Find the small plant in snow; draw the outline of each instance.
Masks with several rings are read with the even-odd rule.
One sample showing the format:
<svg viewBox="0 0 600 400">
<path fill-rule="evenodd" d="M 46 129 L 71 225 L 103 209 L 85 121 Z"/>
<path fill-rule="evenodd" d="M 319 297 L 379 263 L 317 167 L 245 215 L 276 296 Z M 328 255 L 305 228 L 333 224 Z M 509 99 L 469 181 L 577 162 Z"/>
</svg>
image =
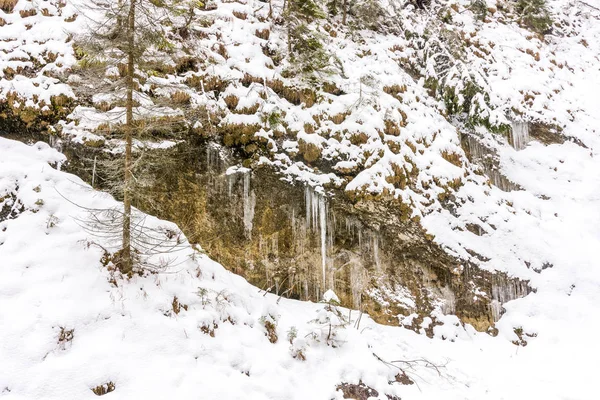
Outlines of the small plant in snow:
<svg viewBox="0 0 600 400">
<path fill-rule="evenodd" d="M 264 315 L 259 319 L 260 323 L 264 326 L 266 331 L 265 334 L 268 338 L 271 343 L 275 343 L 278 341 L 277 328 L 277 318 L 271 314 L 267 314 L 269 315 Z"/>
<path fill-rule="evenodd" d="M 180 303 L 178 298 L 176 297 L 178 296 L 174 296 L 172 303 L 172 310 L 175 315 L 177 315 L 183 310 L 187 311 L 188 310 L 188 306 L 185 304 Z"/>
<path fill-rule="evenodd" d="M 61 349 L 65 349 L 67 345 L 71 343 L 74 337 L 74 329 L 67 329 L 64 327 L 60 327 L 60 330 L 58 338 L 58 343 Z"/>
<path fill-rule="evenodd" d="M 301 361 L 306 361 L 306 342 L 302 339 L 297 339 L 298 332 L 296 327 L 292 326 L 287 333 L 287 337 L 290 344 L 290 352 L 293 358 L 297 359 Z"/>
<path fill-rule="evenodd" d="M 328 346 L 337 347 L 341 347 L 345 341 L 345 333 L 344 331 L 348 324 L 348 320 L 341 312 L 338 307 L 340 303 L 339 299 L 331 289 L 324 294 L 322 302 L 326 305 L 323 309 L 318 311 L 318 317 L 310 322 L 318 326 L 310 335 L 316 342 L 325 342 Z"/>
<path fill-rule="evenodd" d="M 289 341 L 291 345 L 297 337 L 298 332 L 296 327 L 294 326 L 293 326 L 288 330 L 287 335 L 288 341 Z"/>
<path fill-rule="evenodd" d="M 487 16 L 488 11 L 486 2 L 483 0 L 473 0 L 470 4 L 469 8 L 473 13 L 476 19 L 480 21 L 484 21 Z"/>
<path fill-rule="evenodd" d="M 205 307 L 211 303 L 211 301 L 208 294 L 208 289 L 200 287 L 198 287 L 198 291 L 196 293 L 200 299 L 202 306 Z"/>
<path fill-rule="evenodd" d="M 52 214 L 47 218 L 46 223 L 46 228 L 49 229 L 55 227 L 58 223 L 59 221 L 57 217 Z"/>
<path fill-rule="evenodd" d="M 96 387 L 91 389 L 95 395 L 96 394 L 98 396 L 102 396 L 107 394 L 115 390 L 117 388 L 116 387 L 115 383 L 111 381 L 101 385 L 96 386 Z"/>
</svg>

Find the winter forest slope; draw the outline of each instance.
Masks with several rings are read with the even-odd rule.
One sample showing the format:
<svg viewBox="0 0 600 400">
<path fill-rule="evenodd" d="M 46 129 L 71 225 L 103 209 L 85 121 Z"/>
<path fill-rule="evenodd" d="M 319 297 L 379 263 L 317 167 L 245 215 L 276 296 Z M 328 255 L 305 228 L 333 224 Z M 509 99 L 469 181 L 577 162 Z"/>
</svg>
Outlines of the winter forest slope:
<svg viewBox="0 0 600 400">
<path fill-rule="evenodd" d="M 326 346 L 319 321 L 324 305 L 280 299 L 248 283 L 184 242 L 175 268 L 126 280 L 102 263 L 103 253 L 76 220 L 84 212 L 72 202 L 90 207 L 120 207 L 112 197 L 93 190 L 80 179 L 50 167 L 68 163 L 63 155 L 41 142 L 30 147 L 0 137 L 0 398 L 92 399 L 94 386 L 115 382 L 114 398 L 342 398 L 335 385 L 364 382 L 380 394 L 408 399 L 450 398 L 463 399 L 592 399 L 593 361 L 599 357 L 596 333 L 600 327 L 600 272 L 596 254 L 600 244 L 600 1 L 546 0 L 553 26 L 540 30 L 523 19 L 518 2 L 441 1 L 428 3 L 424 11 L 395 0 L 372 1 L 377 11 L 353 8 L 344 24 L 340 14 L 311 19 L 305 25 L 321 46 L 316 53 L 290 55 L 283 1 L 215 1 L 196 9 L 185 30 L 177 29 L 185 18 L 178 14 L 167 28 L 169 47 L 150 48 L 146 67 L 136 72 L 136 120 L 166 121 L 187 133 L 153 132 L 135 142 L 140 149 L 186 148 L 192 142 L 208 143 L 236 165 L 213 174 L 244 187 L 240 236 L 260 241 L 260 246 L 284 247 L 283 235 L 264 234 L 265 213 L 248 199 L 260 199 L 261 173 L 267 168 L 292 187 L 307 191 L 297 211 L 306 216 L 304 232 L 317 238 L 299 298 L 320 299 L 326 289 L 350 293 L 344 306 L 396 300 L 406 308 L 387 317 L 418 332 L 378 325 L 364 316 L 359 329 L 352 329 L 359 312 L 353 311 L 348 329 L 340 329 L 341 347 Z M 0 134 L 21 140 L 42 138 L 68 154 L 83 153 L 82 178 L 89 180 L 90 156 L 120 154 L 119 120 L 123 119 L 123 87 L 107 85 L 123 78 L 122 60 L 110 48 L 99 63 L 81 45 L 98 14 L 84 1 L 0 1 Z M 448 287 L 410 286 L 407 279 L 383 280 L 398 253 L 388 253 L 376 234 L 390 225 L 400 226 L 399 243 L 407 236 L 406 254 L 424 243 L 453 260 L 447 274 L 463 291 L 447 293 Z M 373 259 L 371 267 L 347 272 L 337 262 L 334 211 L 336 203 L 369 210 L 373 218 L 368 246 L 359 247 Z M 529 286 L 526 292 L 494 282 L 486 290 L 470 271 L 502 272 Z M 417 385 L 392 384 L 399 369 L 377 359 L 373 353 L 385 361 L 426 359 L 445 367 L 439 372 L 422 362 L 401 365 Z M 458 302 L 479 305 L 486 314 L 484 320 L 463 318 Z M 167 236 L 180 228 L 148 216 L 146 222 Z M 155 211 L 174 220 L 191 237 L 186 219 Z M 273 323 L 280 339 L 273 345 L 265 334 Z M 400 222 L 376 213 L 382 203 Z M 292 326 L 297 328 L 297 340 L 286 337 Z M 267 284 L 281 271 L 266 271 Z M 212 251 L 212 241 L 193 240 Z M 109 242 L 100 244 L 111 252 L 119 249 Z M 105 80 L 88 78 L 99 70 Z"/>
</svg>

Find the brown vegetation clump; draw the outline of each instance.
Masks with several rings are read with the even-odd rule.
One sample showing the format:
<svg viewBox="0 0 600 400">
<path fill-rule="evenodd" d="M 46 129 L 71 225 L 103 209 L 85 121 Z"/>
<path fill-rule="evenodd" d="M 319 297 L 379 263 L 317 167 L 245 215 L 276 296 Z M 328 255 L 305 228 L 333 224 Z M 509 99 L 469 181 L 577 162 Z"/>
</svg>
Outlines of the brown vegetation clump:
<svg viewBox="0 0 600 400">
<path fill-rule="evenodd" d="M 246 20 L 247 18 L 247 14 L 243 12 L 237 11 L 233 11 L 233 15 L 237 18 L 242 20 Z"/>
<path fill-rule="evenodd" d="M 60 328 L 60 329 L 58 341 L 59 344 L 64 344 L 64 343 L 72 341 L 74 337 L 74 329 L 72 329 L 68 330 L 63 327 Z"/>
<path fill-rule="evenodd" d="M 191 97 L 189 94 L 183 91 L 177 91 L 171 94 L 171 99 L 175 104 L 180 105 L 186 105 L 190 103 Z"/>
<path fill-rule="evenodd" d="M 96 396 L 101 396 L 109 393 L 114 391 L 116 388 L 116 386 L 114 382 L 110 381 L 110 382 L 100 385 L 96 386 L 96 387 L 91 389 Z"/>
<path fill-rule="evenodd" d="M 342 391 L 344 399 L 367 400 L 373 397 L 378 397 L 379 395 L 378 391 L 366 385 L 362 381 L 358 384 L 342 383 L 336 387 L 336 390 Z"/>
<path fill-rule="evenodd" d="M 174 296 L 172 303 L 172 308 L 173 312 L 177 315 L 181 312 L 182 309 L 186 311 L 188 310 L 188 306 L 179 302 L 177 296 Z"/>
<path fill-rule="evenodd" d="M 462 167 L 462 163 L 461 156 L 458 154 L 453 152 L 443 151 L 442 153 L 442 157 L 447 161 L 452 164 L 458 167 Z"/>
<path fill-rule="evenodd" d="M 303 156 L 306 162 L 310 163 L 316 161 L 321 155 L 321 149 L 316 145 L 312 143 L 308 143 L 300 139 L 299 144 L 299 151 Z"/>
<path fill-rule="evenodd" d="M 270 30 L 268 29 L 262 29 L 260 30 L 258 28 L 255 32 L 255 35 L 259 38 L 264 40 L 268 40 L 270 37 Z"/>
<path fill-rule="evenodd" d="M 32 8 L 33 9 L 21 10 L 19 13 L 22 18 L 26 18 L 37 15 L 37 10 Z"/>
<path fill-rule="evenodd" d="M 4 11 L 6 13 L 12 13 L 15 7 L 18 2 L 18 0 L 0 0 L 0 9 Z"/>
<path fill-rule="evenodd" d="M 385 126 L 384 133 L 388 135 L 395 136 L 399 136 L 400 134 L 400 128 L 397 123 L 391 120 L 386 119 L 384 122 Z"/>
<path fill-rule="evenodd" d="M 237 107 L 239 103 L 239 99 L 237 96 L 233 95 L 229 95 L 223 98 L 229 110 L 235 110 Z"/>
<path fill-rule="evenodd" d="M 266 331 L 266 335 L 271 343 L 276 343 L 278 340 L 278 336 L 276 332 L 276 326 L 273 322 L 266 320 L 264 323 L 265 328 L 267 332 Z"/>
</svg>

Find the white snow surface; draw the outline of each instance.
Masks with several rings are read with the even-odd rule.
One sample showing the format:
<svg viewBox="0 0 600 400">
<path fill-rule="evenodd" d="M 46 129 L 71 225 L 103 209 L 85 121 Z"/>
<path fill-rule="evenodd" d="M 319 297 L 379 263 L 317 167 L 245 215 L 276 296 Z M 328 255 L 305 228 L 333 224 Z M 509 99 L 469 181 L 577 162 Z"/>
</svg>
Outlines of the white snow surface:
<svg viewBox="0 0 600 400">
<path fill-rule="evenodd" d="M 261 112 L 286 111 L 286 123 L 300 133 L 283 144 L 284 150 L 261 162 L 274 164 L 290 177 L 318 186 L 333 182 L 335 186 L 378 193 L 386 187 L 412 204 L 424 227 L 451 253 L 492 270 L 530 281 L 536 292 L 505 304 L 497 338 L 460 325 L 455 315 L 438 315 L 445 325 L 435 327 L 433 340 L 402 328 L 377 325 L 364 315 L 357 330 L 354 326 L 359 314 L 353 310 L 342 347 L 333 348 L 312 339 L 321 335 L 322 326 L 314 322 L 325 306 L 277 298 L 262 292 L 190 247 L 179 254 L 178 266 L 164 273 L 126 279 L 116 276 L 100 263 L 102 252 L 75 219 L 85 212 L 72 202 L 89 207 L 120 207 L 112 198 L 92 190 L 78 178 L 50 167 L 64 162 L 64 156 L 44 144 L 26 145 L 0 138 L 0 213 L 15 195 L 24 210 L 17 218 L 0 222 L 0 399 L 96 399 L 90 388 L 112 381 L 117 386 L 108 399 L 341 399 L 335 388 L 340 382 L 364 383 L 376 389 L 381 400 L 388 394 L 407 399 L 551 399 L 586 400 L 596 398 L 595 376 L 600 352 L 596 334 L 600 331 L 600 273 L 597 253 L 600 246 L 600 96 L 600 23 L 600 2 L 547 1 L 562 27 L 542 40 L 494 14 L 486 24 L 474 24 L 467 0 L 461 0 L 450 30 L 465 32 L 477 46 L 467 49 L 464 62 L 471 70 L 486 71 L 484 88 L 490 95 L 490 121 L 506 122 L 505 113 L 516 109 L 524 121 L 540 121 L 560 126 L 565 136 L 577 139 L 584 147 L 571 142 L 546 146 L 534 141 L 520 144 L 520 151 L 482 131 L 485 141 L 499 153 L 501 172 L 524 190 L 503 192 L 473 173 L 462 152 L 455 127 L 440 115 L 444 106 L 428 97 L 421 81 L 415 82 L 395 61 L 417 56 L 408 39 L 362 31 L 363 45 L 338 37 L 327 41 L 347 70 L 347 78 L 332 77 L 346 94 L 310 108 L 292 105 L 269 90 L 266 101 L 256 95 L 261 85 L 229 86 L 226 93 L 240 96 L 239 109 L 261 102 Z M 59 94 L 74 96 L 69 86 L 43 74 L 45 70 L 61 71 L 75 62 L 69 36 L 82 18 L 64 25 L 78 10 L 71 1 L 61 8 L 58 1 L 19 1 L 13 14 L 0 13 L 8 23 L 0 29 L 0 100 L 16 94 L 26 107 L 36 107 Z M 211 48 L 217 31 L 223 34 L 230 59 L 208 52 L 218 62 L 202 71 L 230 80 L 246 73 L 265 79 L 280 79 L 280 70 L 269 68 L 271 60 L 262 53 L 255 31 L 269 26 L 251 15 L 251 8 L 265 3 L 249 0 L 244 4 L 219 2 L 219 9 L 205 14 L 215 20 L 197 49 Z M 385 179 L 394 163 L 410 168 L 407 157 L 419 168 L 418 184 L 431 183 L 434 176 L 444 183 L 460 178 L 464 184 L 455 194 L 459 204 L 454 215 L 438 206 L 424 206 L 441 191 L 435 184 L 421 193 L 391 187 Z M 361 172 L 349 183 L 332 173 L 322 174 L 288 156 L 297 152 L 299 140 L 320 145 L 325 157 L 338 160 L 337 169 L 360 167 Z M 387 361 L 425 359 L 442 366 L 441 375 L 421 364 L 411 369 L 400 363 L 417 385 L 388 384 L 399 370 L 379 361 L 373 354 Z M 105 118 L 92 109 L 79 108 L 69 126 L 82 139 L 96 139 L 91 132 Z M 327 120 L 315 133 L 306 133 L 304 124 L 319 115 L 325 120 L 351 110 L 351 114 L 339 124 Z M 403 121 L 402 109 L 408 118 L 399 136 L 378 136 L 384 120 Z M 7 70 L 30 67 L 34 58 L 44 65 L 33 77 L 6 77 Z M 383 85 L 408 85 L 402 102 L 382 92 Z M 410 31 L 425 31 L 427 18 L 410 20 L 408 8 L 402 16 Z M 459 154 L 465 163 L 464 169 L 452 166 L 439 155 L 445 150 Z M 277 323 L 278 342 L 272 345 L 265 335 L 264 320 Z M 224 106 L 208 96 L 191 91 L 192 103 Z M 227 122 L 254 122 L 257 117 L 231 113 Z M 58 343 L 60 329 L 75 330 L 72 342 Z M 353 133 L 366 133 L 368 142 L 360 146 L 350 143 Z M 171 311 L 174 296 L 189 307 L 176 315 Z M 527 347 L 515 346 L 515 328 L 523 332 Z M 230 17 L 233 9 L 249 13 L 248 21 Z M 177 229 L 173 224 L 148 217 L 149 224 Z M 464 228 L 474 222 L 484 230 L 481 237 Z M 39 14 L 22 19 L 19 11 L 35 7 Z M 293 325 L 299 332 L 290 345 L 286 335 Z M 284 42 L 284 34 L 274 29 L 271 42 Z M 390 151 L 389 141 L 403 144 L 398 155 Z M 368 88 L 361 84 L 367 74 L 376 78 Z M 200 330 L 218 324 L 213 337 Z M 291 356 L 302 348 L 306 362 Z M 272 141 L 273 131 L 259 133 Z M 467 249 L 484 256 L 478 260 Z"/>
<path fill-rule="evenodd" d="M 315 340 L 325 329 L 313 320 L 322 315 L 324 305 L 277 298 L 260 290 L 190 247 L 178 254 L 177 266 L 163 273 L 125 279 L 110 272 L 101 262 L 102 252 L 76 220 L 86 213 L 79 205 L 93 208 L 120 207 L 108 195 L 94 191 L 77 177 L 54 169 L 49 165 L 64 162 L 64 156 L 40 142 L 32 146 L 0 138 L 0 199 L 12 193 L 24 207 L 18 217 L 0 222 L 0 398 L 5 399 L 95 399 L 91 388 L 113 381 L 117 387 L 107 398 L 184 399 L 342 399 L 335 386 L 342 382 L 357 383 L 361 381 L 377 390 L 381 400 L 388 394 L 407 399 L 590 399 L 595 390 L 595 361 L 600 355 L 598 343 L 600 289 L 598 267 L 585 257 L 589 248 L 598 248 L 597 214 L 589 217 L 591 236 L 571 232 L 580 247 L 573 249 L 571 268 L 550 268 L 541 275 L 538 292 L 506 305 L 507 311 L 499 324 L 501 334 L 495 338 L 460 325 L 455 316 L 440 316 L 446 324 L 435 328 L 436 338 L 431 339 L 400 327 L 380 326 L 363 315 L 358 330 L 354 328 L 359 312 L 343 310 L 352 320 L 343 333 L 344 343 L 335 349 Z M 391 382 L 399 370 L 378 360 L 373 354 L 387 361 L 425 359 L 442 366 L 441 375 L 421 364 L 412 368 L 399 364 L 417 384 L 405 386 Z M 522 322 L 525 333 L 536 333 L 525 347 L 514 346 L 511 323 Z M 584 208 L 566 210 L 563 224 L 556 223 L 557 233 L 577 223 Z M 274 345 L 265 337 L 264 320 L 275 321 L 279 340 Z M 173 224 L 148 217 L 149 226 L 177 229 Z M 60 328 L 73 331 L 73 340 L 59 344 Z M 172 305 L 174 296 L 189 308 L 175 315 Z M 306 362 L 291 357 L 296 350 L 303 349 Z M 298 336 L 289 343 L 286 334 L 294 326 Z M 214 337 L 202 332 L 202 326 L 214 328 Z"/>
</svg>

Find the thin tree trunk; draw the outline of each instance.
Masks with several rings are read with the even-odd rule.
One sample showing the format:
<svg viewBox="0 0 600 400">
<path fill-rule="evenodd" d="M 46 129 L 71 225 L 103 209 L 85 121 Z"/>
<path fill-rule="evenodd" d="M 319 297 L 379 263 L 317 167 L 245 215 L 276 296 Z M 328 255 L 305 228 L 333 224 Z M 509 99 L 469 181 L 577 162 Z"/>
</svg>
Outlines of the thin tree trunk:
<svg viewBox="0 0 600 400">
<path fill-rule="evenodd" d="M 124 193 L 123 238 L 122 261 L 122 273 L 131 273 L 133 265 L 131 249 L 131 218 L 132 160 L 133 111 L 134 70 L 135 20 L 135 14 L 136 0 L 131 0 L 128 18 L 128 27 L 127 31 L 128 37 L 128 64 L 126 80 L 127 93 L 126 104 L 126 114 L 125 137 L 126 142 L 125 151 L 124 186 Z"/>
<path fill-rule="evenodd" d="M 343 11 L 343 22 L 342 20 L 343 25 L 346 25 L 347 17 L 347 0 L 343 0 L 343 5 L 342 3 Z"/>
<path fill-rule="evenodd" d="M 284 3 L 283 7 L 284 13 L 284 17 L 286 18 L 287 28 L 287 38 L 288 56 L 291 56 L 292 51 L 291 36 L 291 27 L 292 23 L 289 19 L 293 16 L 291 16 L 289 0 L 285 0 Z"/>
</svg>

